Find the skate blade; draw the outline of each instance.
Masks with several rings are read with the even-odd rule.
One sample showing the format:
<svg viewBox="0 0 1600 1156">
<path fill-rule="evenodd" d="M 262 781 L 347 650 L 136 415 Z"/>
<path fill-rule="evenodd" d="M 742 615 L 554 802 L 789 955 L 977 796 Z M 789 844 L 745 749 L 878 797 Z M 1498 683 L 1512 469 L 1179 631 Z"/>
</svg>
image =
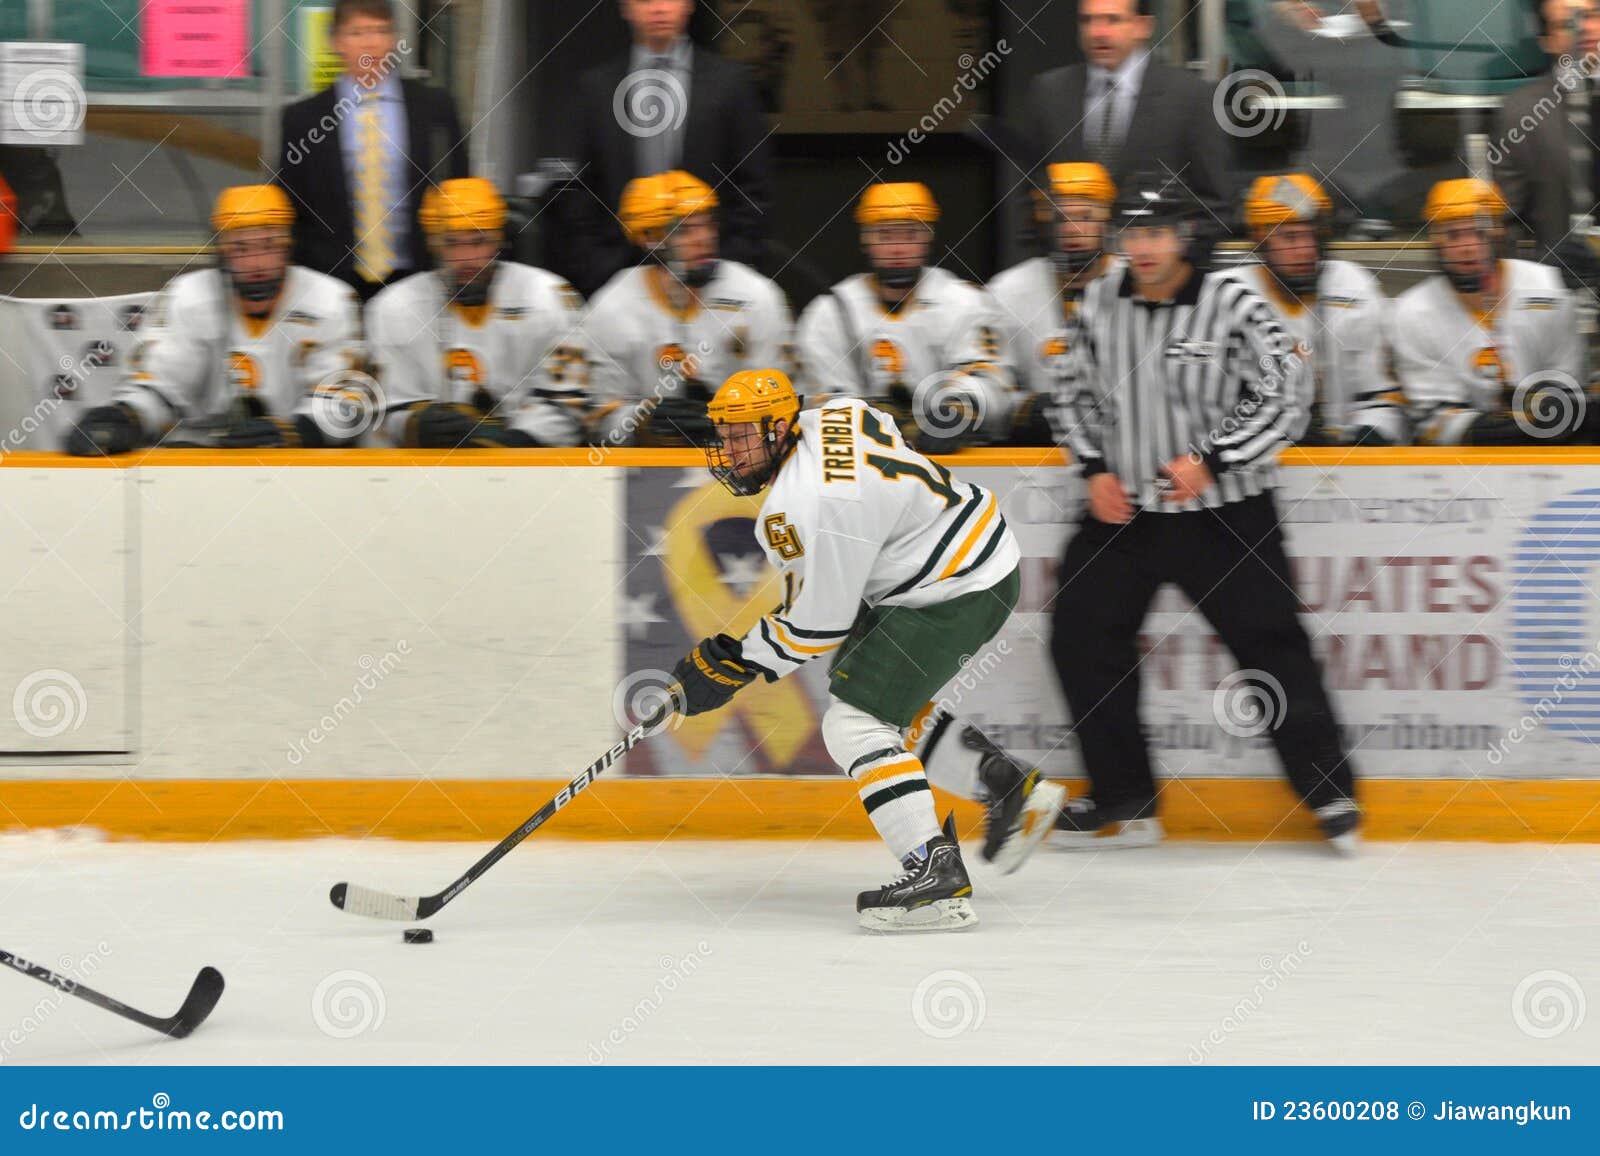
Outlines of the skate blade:
<svg viewBox="0 0 1600 1156">
<path fill-rule="evenodd" d="M 1327 839 L 1327 843 L 1333 851 L 1341 857 L 1352 858 L 1360 855 L 1362 847 L 1360 836 L 1355 829 Z"/>
<path fill-rule="evenodd" d="M 1052 830 L 1057 816 L 1067 800 L 1067 793 L 1061 786 L 1041 779 L 1030 794 L 1021 816 L 1018 829 L 997 851 L 993 861 L 994 866 L 1003 874 L 1011 874 L 1018 870 Z"/>
<path fill-rule="evenodd" d="M 915 908 L 869 908 L 858 913 L 858 924 L 865 929 L 876 932 L 896 933 L 904 932 L 960 930 L 976 925 L 979 920 L 968 898 L 953 898 L 938 901 Z"/>
<path fill-rule="evenodd" d="M 1098 832 L 1080 833 L 1056 830 L 1052 839 L 1052 846 L 1073 851 L 1096 851 L 1104 849 L 1129 848 L 1153 845 L 1162 841 L 1165 833 L 1158 818 L 1146 818 L 1126 821 L 1120 824 L 1109 824 Z"/>
</svg>

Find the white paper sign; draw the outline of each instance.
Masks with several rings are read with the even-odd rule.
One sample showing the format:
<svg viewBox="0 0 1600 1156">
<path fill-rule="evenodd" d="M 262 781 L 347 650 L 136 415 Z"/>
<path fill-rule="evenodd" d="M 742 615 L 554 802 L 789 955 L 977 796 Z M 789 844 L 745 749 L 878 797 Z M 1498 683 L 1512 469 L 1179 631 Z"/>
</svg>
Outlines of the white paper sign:
<svg viewBox="0 0 1600 1156">
<path fill-rule="evenodd" d="M 0 41 L 0 144 L 37 147 L 83 144 L 83 127 L 87 107 L 84 44 L 71 42 Z"/>
</svg>

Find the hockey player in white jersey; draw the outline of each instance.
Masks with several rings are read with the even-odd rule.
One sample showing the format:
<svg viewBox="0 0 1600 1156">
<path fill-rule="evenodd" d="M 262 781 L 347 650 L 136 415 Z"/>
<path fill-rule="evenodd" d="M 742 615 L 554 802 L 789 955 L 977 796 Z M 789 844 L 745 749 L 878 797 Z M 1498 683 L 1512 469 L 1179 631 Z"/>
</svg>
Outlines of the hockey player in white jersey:
<svg viewBox="0 0 1600 1156">
<path fill-rule="evenodd" d="M 940 210 L 930 191 L 920 183 L 878 183 L 866 188 L 854 212 L 870 271 L 849 277 L 812 301 L 801 314 L 798 332 L 800 362 L 814 404 L 833 396 L 862 397 L 895 416 L 922 453 L 948 453 L 969 444 L 1000 444 L 1010 439 L 1019 410 L 1019 396 L 1005 343 L 1005 329 L 998 306 L 987 291 L 927 262 Z"/>
<path fill-rule="evenodd" d="M 1376 278 L 1361 266 L 1324 255 L 1331 232 L 1332 201 L 1321 185 L 1306 173 L 1258 177 L 1246 195 L 1243 213 L 1260 261 L 1235 269 L 1237 275 L 1276 306 L 1281 320 L 1298 343 L 1298 355 L 1310 368 L 1315 387 L 1307 428 L 1297 445 L 1396 445 L 1407 440 L 1401 397 L 1390 380 L 1385 336 L 1388 302 Z"/>
<path fill-rule="evenodd" d="M 1066 354 L 1068 325 L 1076 312 L 1084 286 L 1101 274 L 1113 258 L 1106 253 L 1106 234 L 1117 189 L 1105 168 L 1090 161 L 1048 165 L 1049 194 L 1035 190 L 1036 223 L 1050 255 L 1030 258 L 996 275 L 987 287 L 1001 309 L 1018 384 L 1026 397 L 1052 394 Z"/>
<path fill-rule="evenodd" d="M 383 425 L 389 440 L 400 445 L 446 448 L 470 445 L 573 446 L 583 441 L 587 402 L 587 360 L 582 347 L 582 299 L 563 278 L 541 269 L 501 259 L 507 206 L 492 183 L 479 177 L 448 180 L 425 193 L 418 217 L 438 262 L 435 270 L 417 273 L 382 290 L 367 306 L 368 338 L 387 410 Z"/>
<path fill-rule="evenodd" d="M 970 883 L 951 821 L 938 825 L 928 781 L 990 805 L 984 856 L 1013 871 L 1047 833 L 1064 799 L 1064 790 L 1016 764 L 977 730 L 930 701 L 1007 620 L 1019 594 L 1019 549 L 991 491 L 960 479 L 908 446 L 891 416 L 856 399 L 835 398 L 803 413 L 789 378 L 777 369 L 736 373 L 717 391 L 708 409 L 716 434 L 706 447 L 709 470 L 733 493 L 751 496 L 771 487 L 757 520 L 757 541 L 783 579 L 784 601 L 740 639 L 721 634 L 703 640 L 675 666 L 673 697 L 681 713 L 693 715 L 721 707 L 759 675 L 771 683 L 826 655 L 830 662 L 830 703 L 821 728 L 829 753 L 855 783 L 873 824 L 904 868 L 901 878 L 857 897 L 858 922 L 869 929 L 890 931 L 958 928 L 974 924 Z"/>
<path fill-rule="evenodd" d="M 1423 213 L 1442 271 L 1401 294 L 1396 301 L 1392 334 L 1397 368 L 1420 444 L 1506 445 L 1589 440 L 1583 341 L 1574 300 L 1556 268 L 1504 257 L 1506 201 L 1495 184 L 1471 178 L 1440 182 L 1431 190 Z"/>
<path fill-rule="evenodd" d="M 90 408 L 67 436 L 67 450 L 80 456 L 119 453 L 162 440 L 180 425 L 203 430 L 211 444 L 229 447 L 346 445 L 363 432 L 358 414 L 371 413 L 360 333 L 360 308 L 353 290 L 334 278 L 290 264 L 292 206 L 277 186 L 261 185 L 224 189 L 211 217 L 217 235 L 218 267 L 177 275 L 153 302 L 129 362 L 129 373 L 109 404 Z"/>
<path fill-rule="evenodd" d="M 673 171 L 631 180 L 623 192 L 618 213 L 630 241 L 646 253 L 646 262 L 615 274 L 593 297 L 584 326 L 598 411 L 593 437 L 599 444 L 698 445 L 710 432 L 704 410 L 715 384 L 740 369 L 769 365 L 792 366 L 792 317 L 784 294 L 775 283 L 743 264 L 718 257 L 717 196 L 709 186 L 687 172 Z"/>
</svg>

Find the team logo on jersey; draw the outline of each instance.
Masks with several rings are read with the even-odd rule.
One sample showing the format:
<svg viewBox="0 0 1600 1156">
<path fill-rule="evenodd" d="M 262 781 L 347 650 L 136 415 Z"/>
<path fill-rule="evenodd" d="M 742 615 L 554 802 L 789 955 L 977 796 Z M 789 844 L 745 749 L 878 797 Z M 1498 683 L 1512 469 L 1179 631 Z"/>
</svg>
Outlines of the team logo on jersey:
<svg viewBox="0 0 1600 1156">
<path fill-rule="evenodd" d="M 890 384 L 902 382 L 905 374 L 905 359 L 903 351 L 895 342 L 887 339 L 878 339 L 873 343 L 870 354 L 875 373 Z"/>
<path fill-rule="evenodd" d="M 1181 364 L 1192 365 L 1216 361 L 1220 346 L 1215 342 L 1194 339 L 1180 338 L 1167 345 L 1165 352 L 1166 357 Z"/>
<path fill-rule="evenodd" d="M 116 364 L 117 354 L 115 346 L 106 339 L 98 339 L 87 344 L 80 358 L 80 362 L 85 369 L 96 369 L 109 367 Z"/>
<path fill-rule="evenodd" d="M 445 355 L 445 377 L 451 385 L 471 389 L 484 385 L 485 375 L 481 361 L 472 350 L 456 347 L 448 350 Z"/>
<path fill-rule="evenodd" d="M 1472 358 L 1472 370 L 1482 381 L 1496 385 L 1504 385 L 1507 380 L 1505 368 L 1498 351 L 1494 346 L 1488 346 L 1478 350 Z"/>
<path fill-rule="evenodd" d="M 786 561 L 802 557 L 804 550 L 796 530 L 788 524 L 784 513 L 779 512 L 765 516 L 762 524 L 767 543 L 780 558 Z"/>
<path fill-rule="evenodd" d="M 234 350 L 229 356 L 229 377 L 235 391 L 245 393 L 259 390 L 261 383 L 260 365 L 252 355 Z"/>
<path fill-rule="evenodd" d="M 1040 359 L 1048 364 L 1059 358 L 1064 357 L 1069 352 L 1070 346 L 1064 333 L 1054 335 L 1042 343 L 1039 350 Z"/>
<path fill-rule="evenodd" d="M 680 378 L 694 378 L 699 376 L 699 367 L 697 359 L 677 343 L 670 343 L 658 348 L 656 362 L 659 370 L 666 374 Z"/>
</svg>

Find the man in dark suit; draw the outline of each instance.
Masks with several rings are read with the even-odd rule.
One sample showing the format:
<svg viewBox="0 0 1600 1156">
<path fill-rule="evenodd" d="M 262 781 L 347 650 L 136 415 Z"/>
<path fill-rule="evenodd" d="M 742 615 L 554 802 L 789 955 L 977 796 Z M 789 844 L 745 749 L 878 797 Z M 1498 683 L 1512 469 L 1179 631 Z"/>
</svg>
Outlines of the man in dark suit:
<svg viewBox="0 0 1600 1156">
<path fill-rule="evenodd" d="M 692 44 L 685 34 L 696 0 L 620 0 L 634 40 L 629 53 L 583 75 L 575 115 L 579 118 L 577 151 L 583 236 L 581 268 L 564 270 L 585 296 L 594 294 L 615 272 L 635 264 L 639 256 L 625 238 L 615 213 L 624 187 L 633 178 L 673 170 L 688 171 L 718 192 L 721 256 L 759 268 L 769 228 L 771 185 L 767 129 L 757 95 L 742 66 Z"/>
<path fill-rule="evenodd" d="M 1135 173 L 1148 172 L 1175 178 L 1205 205 L 1217 221 L 1231 226 L 1235 193 L 1230 142 L 1213 110 L 1212 90 L 1197 77 L 1154 60 L 1148 44 L 1154 29 L 1153 0 L 1079 0 L 1079 35 L 1087 63 L 1057 68 L 1035 77 L 1029 92 L 1023 129 L 1033 143 L 1037 188 L 1048 189 L 1042 166 L 1063 162 L 1096 162 L 1102 164 L 1120 187 Z"/>
<path fill-rule="evenodd" d="M 1600 37 L 1600 0 L 1545 0 L 1537 7 L 1542 43 L 1553 71 L 1509 93 L 1495 116 L 1489 154 L 1496 181 L 1505 195 L 1514 221 L 1531 234 L 1542 257 L 1561 248 L 1571 234 L 1573 215 L 1593 212 L 1600 193 L 1600 105 L 1596 103 L 1594 86 L 1583 65 L 1593 74 Z"/>
<path fill-rule="evenodd" d="M 332 43 L 344 62 L 345 70 L 330 88 L 286 107 L 282 119 L 282 151 L 276 178 L 296 207 L 293 262 L 347 281 L 365 301 L 387 284 L 431 265 L 431 258 L 417 214 L 426 187 L 467 175 L 468 154 L 450 94 L 398 76 L 402 52 L 395 35 L 391 0 L 335 0 Z"/>
</svg>

